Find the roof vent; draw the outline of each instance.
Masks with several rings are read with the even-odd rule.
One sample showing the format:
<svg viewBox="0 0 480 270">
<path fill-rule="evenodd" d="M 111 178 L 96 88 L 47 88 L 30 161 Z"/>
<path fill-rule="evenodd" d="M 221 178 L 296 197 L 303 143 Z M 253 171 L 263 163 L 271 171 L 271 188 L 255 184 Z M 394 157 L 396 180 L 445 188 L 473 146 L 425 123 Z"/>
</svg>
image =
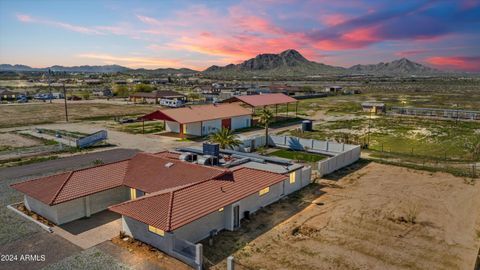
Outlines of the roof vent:
<svg viewBox="0 0 480 270">
<path fill-rule="evenodd" d="M 175 163 L 169 162 L 165 164 L 165 167 L 168 168 L 172 167 L 174 164 Z"/>
</svg>

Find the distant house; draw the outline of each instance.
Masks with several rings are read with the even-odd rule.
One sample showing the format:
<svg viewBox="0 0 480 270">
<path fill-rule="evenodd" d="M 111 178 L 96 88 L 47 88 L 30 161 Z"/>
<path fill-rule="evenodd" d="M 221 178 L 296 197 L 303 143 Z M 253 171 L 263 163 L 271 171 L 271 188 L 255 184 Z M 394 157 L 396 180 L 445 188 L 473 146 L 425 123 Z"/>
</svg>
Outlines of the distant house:
<svg viewBox="0 0 480 270">
<path fill-rule="evenodd" d="M 92 85 L 101 84 L 103 83 L 103 80 L 101 79 L 86 79 L 82 82 L 88 85 Z"/>
<path fill-rule="evenodd" d="M 364 112 L 368 112 L 377 114 L 378 113 L 382 113 L 386 112 L 386 107 L 384 103 L 372 102 L 366 102 L 362 103 L 362 108 Z"/>
<path fill-rule="evenodd" d="M 251 126 L 252 112 L 248 109 L 243 107 L 238 104 L 210 104 L 206 105 L 191 106 L 180 108 L 159 110 L 141 117 L 142 120 L 161 120 L 165 121 L 165 129 L 170 132 L 177 133 L 182 137 L 187 135 L 196 136 L 203 136 L 217 131 L 223 128 L 227 128 L 233 130 L 249 127 Z"/>
<path fill-rule="evenodd" d="M 326 88 L 325 86 L 324 92 L 331 93 L 337 93 L 341 92 L 343 88 L 340 86 L 327 86 Z"/>
<path fill-rule="evenodd" d="M 0 89 L 0 100 L 3 101 L 12 101 L 16 100 L 17 94 L 18 93 L 5 89 Z"/>
<path fill-rule="evenodd" d="M 100 97 L 112 97 L 113 95 L 113 93 L 110 88 L 100 88 L 98 89 L 94 89 L 92 94 L 95 96 Z"/>
<path fill-rule="evenodd" d="M 135 103 L 139 102 L 139 101 L 143 103 L 148 102 L 157 104 L 161 104 L 166 106 L 173 107 L 177 107 L 182 106 L 186 101 L 186 96 L 180 93 L 174 91 L 168 90 L 158 90 L 150 92 L 139 92 L 129 95 L 129 99 Z M 167 103 L 171 103 L 172 106 L 167 105 Z M 170 102 L 165 102 L 169 100 Z M 162 103 L 163 100 L 163 104 Z"/>
<path fill-rule="evenodd" d="M 300 88 L 297 86 L 291 86 L 287 84 L 272 84 L 268 86 L 268 88 L 271 93 L 283 93 L 287 95 L 292 96 L 299 92 L 300 92 Z"/>
</svg>

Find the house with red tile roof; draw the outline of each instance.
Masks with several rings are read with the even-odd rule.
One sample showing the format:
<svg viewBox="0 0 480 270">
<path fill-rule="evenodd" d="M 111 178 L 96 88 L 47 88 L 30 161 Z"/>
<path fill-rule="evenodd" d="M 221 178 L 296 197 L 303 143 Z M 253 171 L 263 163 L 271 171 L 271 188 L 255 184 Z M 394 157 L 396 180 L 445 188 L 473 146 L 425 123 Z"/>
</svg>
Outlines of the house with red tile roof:
<svg viewBox="0 0 480 270">
<path fill-rule="evenodd" d="M 165 127 L 166 131 L 180 134 L 180 136 L 186 135 L 197 136 L 203 136 L 217 131 L 223 128 L 227 128 L 233 130 L 249 127 L 251 126 L 252 112 L 248 109 L 243 107 L 238 104 L 209 104 L 205 105 L 188 106 L 181 108 L 165 109 L 156 111 L 139 118 L 143 120 L 163 120 L 165 123 Z"/>
<path fill-rule="evenodd" d="M 310 170 L 296 164 L 290 166 L 279 166 L 287 169 L 283 172 L 274 171 L 267 165 L 254 168 L 234 162 L 232 166 L 208 166 L 182 158 L 182 153 L 168 152 L 155 153 L 139 153 L 130 159 L 104 165 L 57 174 L 12 185 L 13 188 L 23 193 L 25 206 L 30 210 L 57 224 L 61 224 L 108 209 L 122 215 L 122 230 L 128 235 L 138 240 L 149 244 L 193 266 L 200 265 L 194 243 L 213 235 L 222 230 L 235 230 L 241 226 L 242 219 L 248 218 L 258 210 L 303 187 L 310 183 Z M 250 158 L 238 158 L 247 162 Z"/>
</svg>

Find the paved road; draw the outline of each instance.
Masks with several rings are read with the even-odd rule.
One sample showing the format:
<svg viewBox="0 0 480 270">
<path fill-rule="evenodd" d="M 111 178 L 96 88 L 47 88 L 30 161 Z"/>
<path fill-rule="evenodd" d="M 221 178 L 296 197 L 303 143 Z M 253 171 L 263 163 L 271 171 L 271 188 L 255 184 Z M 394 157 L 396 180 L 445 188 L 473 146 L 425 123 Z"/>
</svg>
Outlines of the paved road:
<svg viewBox="0 0 480 270">
<path fill-rule="evenodd" d="M 31 176 L 43 175 L 61 171 L 65 171 L 88 166 L 93 165 L 93 161 L 99 159 L 106 163 L 108 163 L 126 159 L 131 157 L 140 150 L 132 149 L 113 149 L 105 151 L 96 152 L 78 155 L 42 162 L 20 166 L 0 169 L 0 180 L 21 178 Z"/>
</svg>

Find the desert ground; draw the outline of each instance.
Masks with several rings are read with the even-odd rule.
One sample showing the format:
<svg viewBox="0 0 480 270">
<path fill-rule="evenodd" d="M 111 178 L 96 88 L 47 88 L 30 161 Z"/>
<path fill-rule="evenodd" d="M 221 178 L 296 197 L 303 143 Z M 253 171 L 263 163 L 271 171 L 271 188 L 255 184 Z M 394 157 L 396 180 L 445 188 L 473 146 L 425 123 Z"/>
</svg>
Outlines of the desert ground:
<svg viewBox="0 0 480 270">
<path fill-rule="evenodd" d="M 457 177 L 444 173 L 432 173 L 394 166 L 362 162 L 354 172 L 333 174 L 290 198 L 263 210 L 249 222 L 242 224 L 241 232 L 221 233 L 211 248 L 206 242 L 205 254 L 212 265 L 211 269 L 224 269 L 225 261 L 222 252 L 232 252 L 239 269 L 473 269 L 480 245 L 480 184 L 474 180 Z"/>
</svg>

